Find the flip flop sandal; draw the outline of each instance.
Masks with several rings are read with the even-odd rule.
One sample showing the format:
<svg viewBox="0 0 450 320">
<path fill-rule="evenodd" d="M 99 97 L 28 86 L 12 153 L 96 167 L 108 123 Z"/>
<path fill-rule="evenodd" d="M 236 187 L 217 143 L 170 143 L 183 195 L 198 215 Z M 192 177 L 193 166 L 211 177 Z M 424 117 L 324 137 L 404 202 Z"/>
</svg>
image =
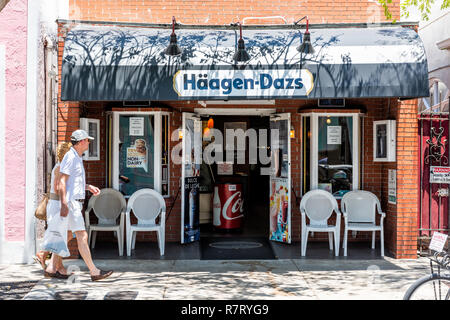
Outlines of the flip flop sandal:
<svg viewBox="0 0 450 320">
<path fill-rule="evenodd" d="M 44 271 L 45 271 L 47 267 L 45 263 L 45 261 L 42 261 L 38 258 L 40 257 L 34 256 L 33 255 L 33 260 L 41 266 Z"/>
</svg>

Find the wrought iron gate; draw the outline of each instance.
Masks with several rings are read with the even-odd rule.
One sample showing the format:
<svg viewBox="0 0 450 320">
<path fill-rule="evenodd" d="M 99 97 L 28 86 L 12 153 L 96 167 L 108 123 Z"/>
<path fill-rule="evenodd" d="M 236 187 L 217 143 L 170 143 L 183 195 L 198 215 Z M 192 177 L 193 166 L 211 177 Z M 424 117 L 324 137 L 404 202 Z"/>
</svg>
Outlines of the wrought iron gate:
<svg viewBox="0 0 450 320">
<path fill-rule="evenodd" d="M 449 194 L 449 190 L 450 184 L 438 183 L 430 183 L 430 170 L 432 166 L 450 167 L 449 140 L 449 112 L 433 111 L 427 109 L 419 114 L 420 154 L 420 195 L 419 200 L 418 237 L 420 252 L 422 252 L 422 247 L 428 245 L 429 241 L 434 231 L 445 233 L 449 233 L 450 208 L 449 203 L 450 199 Z"/>
</svg>

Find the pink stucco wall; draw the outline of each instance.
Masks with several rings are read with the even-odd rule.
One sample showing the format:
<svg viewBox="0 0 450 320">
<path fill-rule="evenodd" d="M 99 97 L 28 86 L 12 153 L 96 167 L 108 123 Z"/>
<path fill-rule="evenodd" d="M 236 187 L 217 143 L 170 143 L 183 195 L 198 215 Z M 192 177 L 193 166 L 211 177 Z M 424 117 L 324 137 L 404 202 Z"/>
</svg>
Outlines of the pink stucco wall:
<svg viewBox="0 0 450 320">
<path fill-rule="evenodd" d="M 27 72 L 26 68 L 27 62 L 27 0 L 11 0 L 0 13 L 0 44 L 5 45 L 6 55 L 6 73 L 5 77 L 6 85 L 5 98 L 6 102 L 5 119 L 5 195 L 4 232 L 6 241 L 24 241 L 25 237 L 25 170 L 26 155 L 25 151 L 26 141 L 26 86 Z"/>
</svg>

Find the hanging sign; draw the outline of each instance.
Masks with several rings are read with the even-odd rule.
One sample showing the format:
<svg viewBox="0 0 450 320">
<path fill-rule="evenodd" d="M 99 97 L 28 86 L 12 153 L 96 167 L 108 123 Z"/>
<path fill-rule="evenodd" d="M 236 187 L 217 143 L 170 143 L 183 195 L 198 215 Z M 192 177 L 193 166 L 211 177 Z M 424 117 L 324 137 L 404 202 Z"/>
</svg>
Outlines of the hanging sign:
<svg viewBox="0 0 450 320">
<path fill-rule="evenodd" d="M 341 126 L 327 126 L 327 144 L 332 145 L 340 145 L 342 140 L 341 138 L 342 134 L 341 135 L 342 131 Z"/>
<path fill-rule="evenodd" d="M 129 120 L 129 135 L 132 136 L 143 136 L 144 134 L 144 117 L 130 117 Z"/>
<path fill-rule="evenodd" d="M 450 184 L 450 167 L 431 166 L 430 169 L 430 183 L 439 183 Z"/>
<path fill-rule="evenodd" d="M 262 97 L 266 98 L 277 97 L 308 96 L 314 86 L 314 81 L 312 73 L 306 69 L 280 69 L 276 70 L 180 70 L 174 75 L 173 82 L 173 86 L 179 97 L 189 98 L 200 97 L 204 98 L 237 97 Z"/>
<path fill-rule="evenodd" d="M 233 175 L 233 162 L 218 162 L 217 165 L 217 174 L 220 175 Z"/>
</svg>

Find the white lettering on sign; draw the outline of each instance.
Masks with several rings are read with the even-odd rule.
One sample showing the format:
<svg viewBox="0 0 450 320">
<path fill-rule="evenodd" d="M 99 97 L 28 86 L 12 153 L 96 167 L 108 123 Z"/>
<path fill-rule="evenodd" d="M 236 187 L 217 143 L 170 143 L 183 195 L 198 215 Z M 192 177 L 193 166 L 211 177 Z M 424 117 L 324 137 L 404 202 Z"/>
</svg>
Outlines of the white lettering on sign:
<svg viewBox="0 0 450 320">
<path fill-rule="evenodd" d="M 237 219 L 243 217 L 242 211 L 243 209 L 243 201 L 241 197 L 241 193 L 240 191 L 235 193 L 230 197 L 226 201 L 222 210 L 222 215 L 224 219 L 228 220 L 232 220 Z M 228 216 L 227 211 L 228 213 L 228 208 L 231 204 L 231 214 L 233 214 L 233 216 Z M 239 210 L 241 214 L 239 215 L 234 216 Z"/>
<path fill-rule="evenodd" d="M 441 183 L 450 184 L 450 167 L 443 167 L 431 166 L 430 169 L 430 183 Z"/>
<path fill-rule="evenodd" d="M 439 252 L 443 251 L 444 247 L 448 237 L 449 236 L 438 232 L 434 232 L 429 247 L 432 250 Z"/>
<path fill-rule="evenodd" d="M 298 70 L 292 69 L 287 70 L 283 69 L 281 70 L 266 70 L 264 71 L 256 70 L 180 70 L 174 75 L 173 82 L 174 89 L 180 97 L 265 97 L 308 96 L 314 86 L 313 74 L 307 69 Z"/>
</svg>

